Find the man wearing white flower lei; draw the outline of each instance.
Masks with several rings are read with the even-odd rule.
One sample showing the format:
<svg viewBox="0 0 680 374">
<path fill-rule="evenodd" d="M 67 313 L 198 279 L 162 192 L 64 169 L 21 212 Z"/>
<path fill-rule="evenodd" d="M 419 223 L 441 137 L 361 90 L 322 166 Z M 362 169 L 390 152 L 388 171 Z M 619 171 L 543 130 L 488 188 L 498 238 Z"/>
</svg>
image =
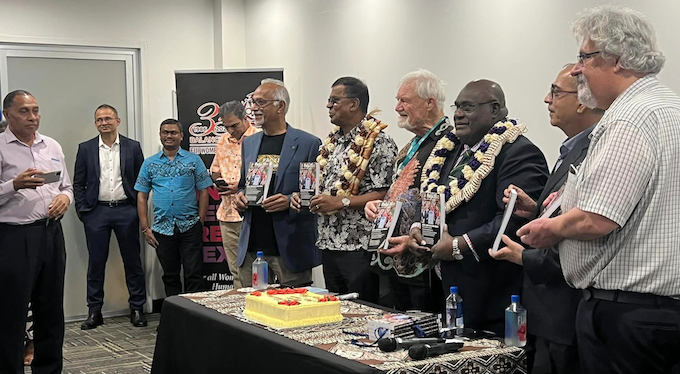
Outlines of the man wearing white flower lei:
<svg viewBox="0 0 680 374">
<path fill-rule="evenodd" d="M 423 190 L 445 193 L 447 215 L 446 220 L 447 228 L 443 237 L 431 249 L 417 244 L 423 242 L 420 230 L 416 225 L 412 228 L 409 240 L 409 250 L 419 254 L 432 254 L 433 258 L 441 260 L 441 273 L 444 290 L 448 290 L 450 286 L 457 286 L 465 302 L 463 307 L 466 327 L 489 330 L 500 336 L 504 336 L 504 309 L 511 295 L 521 293 L 523 269 L 514 263 L 493 261 L 486 250 L 491 247 L 502 221 L 505 205 L 502 199 L 504 190 L 510 183 L 518 186 L 534 199 L 538 198 L 547 180 L 548 173 L 546 161 L 541 151 L 522 134 L 526 129 L 525 125 L 507 117 L 508 112 L 503 91 L 497 83 L 486 80 L 472 81 L 462 89 L 453 106 L 456 136 L 448 135 L 439 142 L 425 166 L 427 176 L 422 181 Z M 511 234 L 528 220 L 513 215 L 505 232 Z M 459 137 L 464 147 L 452 147 Z"/>
<path fill-rule="evenodd" d="M 397 153 L 397 146 L 390 136 L 382 131 L 387 125 L 367 114 L 369 99 L 368 87 L 360 80 L 353 77 L 341 77 L 333 83 L 327 104 L 330 120 L 335 126 L 320 148 L 320 153 L 317 159 L 322 170 L 320 181 L 320 194 L 313 197 L 310 203 L 310 211 L 317 214 L 318 235 L 316 245 L 321 251 L 325 284 L 328 291 L 340 293 L 356 292 L 362 300 L 377 303 L 379 294 L 377 274 L 371 271 L 370 253 L 366 251 L 373 223 L 364 217 L 363 210 L 367 202 L 383 198 L 391 183 L 393 171 L 393 161 Z M 291 208 L 299 212 L 301 208 L 299 194 L 295 193 L 291 199 Z"/>
</svg>

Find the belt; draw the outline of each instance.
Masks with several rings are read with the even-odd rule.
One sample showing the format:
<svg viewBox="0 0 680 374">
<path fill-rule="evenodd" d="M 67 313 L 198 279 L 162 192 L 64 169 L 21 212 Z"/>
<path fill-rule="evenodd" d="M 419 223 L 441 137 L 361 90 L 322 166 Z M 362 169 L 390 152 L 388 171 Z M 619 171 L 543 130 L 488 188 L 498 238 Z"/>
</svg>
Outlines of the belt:
<svg viewBox="0 0 680 374">
<path fill-rule="evenodd" d="M 663 306 L 680 307 L 680 300 L 675 299 L 668 297 L 655 295 L 648 293 L 640 293 L 616 290 L 604 290 L 592 288 L 582 290 L 583 296 L 585 300 L 595 299 L 628 304 L 633 304 L 655 306 Z"/>
<path fill-rule="evenodd" d="M 98 201 L 97 203 L 98 205 L 102 205 L 110 207 L 116 207 L 122 205 L 126 205 L 130 203 L 130 200 L 128 199 L 122 199 L 124 200 L 110 201 Z"/>
<path fill-rule="evenodd" d="M 34 221 L 34 222 L 26 224 L 14 223 L 0 223 L 0 225 L 4 226 L 21 227 L 50 226 L 56 225 L 56 223 L 60 221 L 62 217 L 58 217 L 60 218 L 46 218 Z"/>
</svg>

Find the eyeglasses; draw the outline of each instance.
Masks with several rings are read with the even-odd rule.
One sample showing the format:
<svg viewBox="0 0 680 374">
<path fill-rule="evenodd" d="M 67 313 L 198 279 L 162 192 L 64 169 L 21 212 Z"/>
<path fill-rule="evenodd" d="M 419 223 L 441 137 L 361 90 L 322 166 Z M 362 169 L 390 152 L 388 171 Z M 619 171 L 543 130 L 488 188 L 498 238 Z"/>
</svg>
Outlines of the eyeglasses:
<svg viewBox="0 0 680 374">
<path fill-rule="evenodd" d="M 262 99 L 257 98 L 259 99 L 254 99 L 253 102 L 255 104 L 260 108 L 263 108 L 269 105 L 269 103 L 278 102 L 279 100 L 274 99 L 270 100 Z"/>
<path fill-rule="evenodd" d="M 484 105 L 497 102 L 497 100 L 493 100 L 485 102 L 476 104 L 467 102 L 460 105 L 454 104 L 450 106 L 454 111 L 455 112 L 459 110 L 465 113 L 466 114 L 470 114 L 474 112 L 477 108 L 483 105 Z"/>
<path fill-rule="evenodd" d="M 328 105 L 333 106 L 337 105 L 342 99 L 356 99 L 353 97 L 329 97 L 327 103 Z"/>
<path fill-rule="evenodd" d="M 595 52 L 585 53 L 579 53 L 577 56 L 577 58 L 578 64 L 583 65 L 584 65 L 585 61 L 586 61 L 601 53 L 601 51 L 593 51 Z"/>
<path fill-rule="evenodd" d="M 97 118 L 95 121 L 95 123 L 99 124 L 106 123 L 110 123 L 114 122 L 117 118 L 108 117 L 105 117 L 101 118 Z"/>
<path fill-rule="evenodd" d="M 557 97 L 559 98 L 561 94 L 567 94 L 565 93 L 575 94 L 579 92 L 577 91 L 571 91 L 561 90 L 558 86 L 554 85 L 551 85 L 550 91 L 550 95 L 551 101 L 555 99 Z"/>
</svg>

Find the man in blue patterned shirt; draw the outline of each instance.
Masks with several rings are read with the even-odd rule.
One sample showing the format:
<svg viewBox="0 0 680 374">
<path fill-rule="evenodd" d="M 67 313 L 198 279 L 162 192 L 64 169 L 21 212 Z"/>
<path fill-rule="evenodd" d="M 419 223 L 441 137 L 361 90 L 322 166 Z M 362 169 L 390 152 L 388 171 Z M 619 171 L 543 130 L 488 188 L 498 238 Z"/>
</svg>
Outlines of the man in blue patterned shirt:
<svg viewBox="0 0 680 374">
<path fill-rule="evenodd" d="M 147 242 L 156 249 L 164 273 L 162 278 L 167 296 L 176 295 L 183 292 L 180 276 L 180 267 L 184 267 L 184 292 L 196 292 L 204 290 L 204 283 L 201 272 L 202 264 L 202 225 L 205 219 L 208 203 L 208 193 L 207 188 L 213 184 L 205 165 L 199 156 L 179 147 L 183 138 L 182 125 L 176 119 L 166 119 L 160 125 L 160 137 L 163 147 L 162 151 L 146 159 L 141 168 L 135 187 L 138 192 L 137 205 L 141 228 Z M 153 227 L 148 224 L 148 194 L 153 190 L 154 220 Z M 199 190 L 199 200 L 196 199 L 196 190 Z"/>
</svg>

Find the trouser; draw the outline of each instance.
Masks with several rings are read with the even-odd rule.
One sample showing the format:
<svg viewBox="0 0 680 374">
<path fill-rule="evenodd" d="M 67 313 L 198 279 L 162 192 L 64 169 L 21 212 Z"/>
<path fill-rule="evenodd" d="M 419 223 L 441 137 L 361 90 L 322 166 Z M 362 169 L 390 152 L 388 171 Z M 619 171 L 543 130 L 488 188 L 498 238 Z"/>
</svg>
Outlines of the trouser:
<svg viewBox="0 0 680 374">
<path fill-rule="evenodd" d="M 527 352 L 527 365 L 530 374 L 577 374 L 581 373 L 580 364 L 577 345 L 567 345 L 558 343 L 542 337 L 531 334 L 527 334 L 527 344 L 525 348 Z"/>
<path fill-rule="evenodd" d="M 582 372 L 586 374 L 595 373 L 643 373 L 647 374 L 680 373 L 680 301 L 650 294 L 594 290 L 603 294 L 596 296 L 590 290 L 584 290 L 584 298 L 579 305 L 576 318 L 577 340 Z M 611 300 L 603 300 L 600 296 Z"/>
<path fill-rule="evenodd" d="M 388 270 L 388 284 L 390 292 L 393 296 L 394 300 L 394 308 L 401 311 L 416 310 L 438 313 L 442 313 L 444 309 L 444 297 L 441 282 L 432 269 L 426 269 L 418 276 L 411 278 L 400 277 L 394 270 Z"/>
<path fill-rule="evenodd" d="M 370 265 L 371 253 L 363 250 L 352 251 L 322 250 L 322 261 L 325 284 L 328 290 L 339 294 L 343 294 L 355 292 L 359 294 L 359 299 L 374 303 L 378 303 L 379 291 L 379 280 L 378 274 L 373 272 Z"/>
<path fill-rule="evenodd" d="M 202 253 L 202 225 L 199 221 L 187 231 L 183 233 L 179 231 L 179 228 L 175 227 L 173 235 L 169 236 L 153 232 L 159 244 L 156 250 L 163 271 L 162 281 L 163 280 L 167 297 L 180 294 L 185 292 L 190 293 L 204 291 L 205 287 L 202 271 L 203 258 Z M 183 266 L 184 284 L 183 290 L 180 275 L 180 270 Z"/>
<path fill-rule="evenodd" d="M 34 336 L 35 358 L 31 366 L 33 374 L 60 373 L 63 365 L 64 315 L 63 303 L 66 256 L 64 240 L 61 223 L 52 221 L 48 224 L 43 221 L 34 224 L 21 226 L 16 225 L 0 224 L 0 284 L 4 285 L 0 289 L 0 373 L 23 373 L 24 340 L 29 301 L 32 305 L 34 324 Z"/>
<path fill-rule="evenodd" d="M 87 279 L 87 302 L 90 314 L 101 313 L 104 300 L 104 285 L 106 265 L 109 253 L 109 247 L 111 231 L 115 232 L 124 266 L 126 282 L 129 294 L 129 305 L 131 309 L 142 309 L 146 299 L 144 272 L 140 255 L 139 224 L 136 206 L 132 204 L 115 206 L 97 205 L 90 211 L 81 214 L 85 230 L 89 255 Z"/>
<path fill-rule="evenodd" d="M 220 227 L 223 245 L 224 250 L 227 258 L 228 268 L 234 279 L 233 281 L 234 288 L 237 289 L 242 287 L 240 279 L 238 275 L 238 267 L 236 263 L 238 251 L 238 244 L 240 232 L 241 222 L 228 222 L 220 221 Z"/>
<path fill-rule="evenodd" d="M 283 263 L 283 259 L 279 256 L 268 256 L 266 255 L 262 257 L 268 264 L 269 272 L 268 276 L 269 278 L 268 283 L 274 283 L 274 275 L 278 280 L 278 284 L 294 287 L 311 284 L 312 280 L 312 269 L 297 272 L 293 272 L 287 269 Z M 244 261 L 238 272 L 242 287 L 252 287 L 252 264 L 257 257 L 255 252 L 247 251 Z"/>
</svg>

